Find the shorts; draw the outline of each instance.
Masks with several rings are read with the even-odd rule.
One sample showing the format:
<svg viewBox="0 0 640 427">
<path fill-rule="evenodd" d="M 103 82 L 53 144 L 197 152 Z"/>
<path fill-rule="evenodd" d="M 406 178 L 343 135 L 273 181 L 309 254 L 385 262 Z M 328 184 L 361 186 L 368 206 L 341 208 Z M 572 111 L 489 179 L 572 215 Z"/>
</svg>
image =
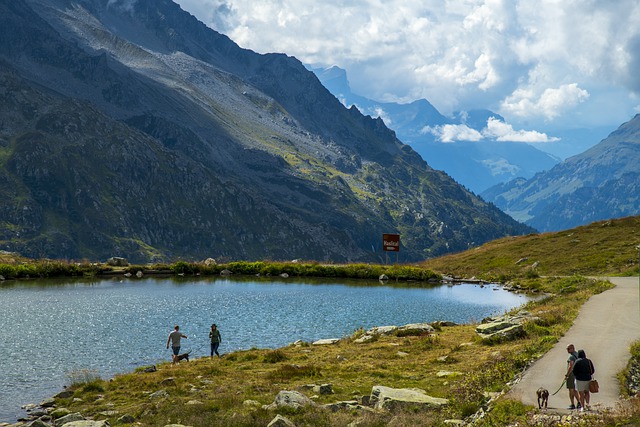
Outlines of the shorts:
<svg viewBox="0 0 640 427">
<path fill-rule="evenodd" d="M 180 348 L 182 347 L 178 346 L 176 347 L 172 347 L 173 353 L 173 354 L 177 356 L 178 354 L 179 356 Z"/>
<path fill-rule="evenodd" d="M 573 374 L 569 374 L 566 381 L 566 388 L 569 389 L 575 389 L 575 378 Z"/>
<path fill-rule="evenodd" d="M 576 390 L 580 392 L 588 392 L 589 390 L 590 379 L 586 381 L 576 380 Z"/>
</svg>

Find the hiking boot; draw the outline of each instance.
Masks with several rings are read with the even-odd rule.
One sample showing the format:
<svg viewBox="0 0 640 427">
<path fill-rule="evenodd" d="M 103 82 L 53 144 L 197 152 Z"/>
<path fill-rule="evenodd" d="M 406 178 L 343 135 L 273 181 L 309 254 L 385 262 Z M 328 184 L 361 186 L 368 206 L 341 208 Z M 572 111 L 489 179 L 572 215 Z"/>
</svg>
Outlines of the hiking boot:
<svg viewBox="0 0 640 427">
<path fill-rule="evenodd" d="M 577 403 L 576 407 L 577 409 L 581 409 L 582 408 L 580 403 Z"/>
<path fill-rule="evenodd" d="M 567 407 L 567 409 L 572 410 L 576 409 L 576 406 L 573 404 L 571 404 L 571 405 Z"/>
</svg>

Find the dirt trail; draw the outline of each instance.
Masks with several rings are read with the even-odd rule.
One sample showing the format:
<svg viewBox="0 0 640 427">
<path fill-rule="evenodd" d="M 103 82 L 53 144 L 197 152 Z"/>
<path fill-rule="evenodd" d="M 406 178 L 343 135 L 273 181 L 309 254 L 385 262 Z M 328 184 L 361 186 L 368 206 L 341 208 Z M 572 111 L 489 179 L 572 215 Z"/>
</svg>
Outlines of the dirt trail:
<svg viewBox="0 0 640 427">
<path fill-rule="evenodd" d="M 617 373 L 625 368 L 630 358 L 630 343 L 640 339 L 639 277 L 612 277 L 608 279 L 617 286 L 590 298 L 583 306 L 573 325 L 554 347 L 528 369 L 519 383 L 514 386 L 507 394 L 508 398 L 519 400 L 525 404 L 537 406 L 536 390 L 540 387 L 548 389 L 551 394 L 555 392 L 563 381 L 567 357 L 566 346 L 572 342 L 577 349 L 584 349 L 588 358 L 592 360 L 596 370 L 595 377 L 600 385 L 600 392 L 591 395 L 591 406 L 597 408 L 616 408 L 620 395 L 620 383 L 616 377 Z M 570 402 L 567 390 L 563 387 L 556 395 L 549 398 L 549 409 L 558 412 L 570 412 L 566 409 Z"/>
</svg>

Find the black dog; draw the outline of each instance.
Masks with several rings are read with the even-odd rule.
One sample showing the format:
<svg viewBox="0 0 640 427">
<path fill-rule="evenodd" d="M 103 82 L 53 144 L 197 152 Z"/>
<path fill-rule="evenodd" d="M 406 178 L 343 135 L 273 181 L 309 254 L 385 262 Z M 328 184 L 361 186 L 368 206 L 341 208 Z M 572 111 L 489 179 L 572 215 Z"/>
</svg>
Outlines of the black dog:
<svg viewBox="0 0 640 427">
<path fill-rule="evenodd" d="M 187 360 L 185 361 L 189 362 L 189 354 L 190 352 L 186 353 L 184 353 L 177 356 L 176 357 L 176 362 L 180 362 L 182 360 Z"/>
<path fill-rule="evenodd" d="M 546 389 L 541 387 L 537 390 L 536 395 L 537 393 L 537 398 L 539 409 L 542 409 L 542 407 L 547 408 L 547 406 L 549 395 L 549 391 Z"/>
</svg>

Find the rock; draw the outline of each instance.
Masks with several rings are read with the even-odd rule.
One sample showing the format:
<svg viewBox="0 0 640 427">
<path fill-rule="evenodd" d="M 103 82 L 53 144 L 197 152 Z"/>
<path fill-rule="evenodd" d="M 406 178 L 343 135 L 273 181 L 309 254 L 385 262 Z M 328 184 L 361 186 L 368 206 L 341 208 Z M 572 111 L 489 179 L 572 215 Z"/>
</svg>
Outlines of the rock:
<svg viewBox="0 0 640 427">
<path fill-rule="evenodd" d="M 440 320 L 438 321 L 433 322 L 430 324 L 434 327 L 446 327 L 457 326 L 457 323 L 450 321 L 446 321 Z"/>
<path fill-rule="evenodd" d="M 231 275 L 233 273 L 230 270 L 226 269 L 225 269 L 220 272 L 220 275 L 225 276 Z"/>
<path fill-rule="evenodd" d="M 354 340 L 355 343 L 365 343 L 371 341 L 375 339 L 375 336 L 366 334 Z"/>
<path fill-rule="evenodd" d="M 302 408 L 306 406 L 317 406 L 315 402 L 314 402 L 303 394 L 296 391 L 288 391 L 284 390 L 279 392 L 272 404 L 263 406 L 266 409 L 276 409 L 282 407 L 286 407 L 291 408 L 296 410 Z"/>
<path fill-rule="evenodd" d="M 295 425 L 293 422 L 279 414 L 266 426 L 269 427 L 295 427 Z"/>
<path fill-rule="evenodd" d="M 397 331 L 398 334 L 407 335 L 418 335 L 436 333 L 434 327 L 427 323 L 418 323 L 414 324 L 409 324 L 399 327 Z"/>
<path fill-rule="evenodd" d="M 497 338 L 510 340 L 518 337 L 524 335 L 524 328 L 523 326 L 526 322 L 538 319 L 525 310 L 512 315 L 508 315 L 484 319 L 482 323 L 476 327 L 476 333 L 483 339 Z"/>
<path fill-rule="evenodd" d="M 314 385 L 312 389 L 314 393 L 322 395 L 327 394 L 333 394 L 332 385 L 330 384 L 322 384 L 320 385 Z"/>
<path fill-rule="evenodd" d="M 125 273 L 124 276 L 128 278 L 132 277 L 132 274 L 129 272 Z"/>
<path fill-rule="evenodd" d="M 132 415 L 128 414 L 124 414 L 116 420 L 116 423 L 121 424 L 131 424 L 135 422 L 135 418 Z"/>
<path fill-rule="evenodd" d="M 50 413 L 51 417 L 55 418 L 56 419 L 61 418 L 67 415 L 71 414 L 71 411 L 65 408 L 58 408 L 56 409 Z"/>
<path fill-rule="evenodd" d="M 42 420 L 41 419 L 37 419 L 28 424 L 29 427 L 50 427 L 50 425 L 46 423 Z"/>
<path fill-rule="evenodd" d="M 152 365 L 148 366 L 141 368 L 143 373 L 149 373 L 156 372 L 157 370 L 156 365 Z"/>
<path fill-rule="evenodd" d="M 261 403 L 255 400 L 246 400 L 244 401 L 243 402 L 243 406 L 258 408 L 262 406 Z"/>
<path fill-rule="evenodd" d="M 138 278 L 142 278 L 143 276 L 143 272 L 139 270 L 139 271 L 136 272 L 136 277 Z"/>
<path fill-rule="evenodd" d="M 107 265 L 114 266 L 122 267 L 127 266 L 129 265 L 128 261 L 124 258 L 120 257 L 110 257 L 106 262 Z"/>
<path fill-rule="evenodd" d="M 191 426 L 186 426 L 179 424 L 169 424 L 164 426 L 165 427 L 189 427 Z"/>
<path fill-rule="evenodd" d="M 4 276 L 2 275 L 0 275 L 0 281 L 5 281 L 6 280 Z"/>
<path fill-rule="evenodd" d="M 338 338 L 331 338 L 329 339 L 324 339 L 318 340 L 312 343 L 312 345 L 329 345 L 338 343 L 341 340 Z"/>
<path fill-rule="evenodd" d="M 448 399 L 438 398 L 427 395 L 424 390 L 416 389 L 396 389 L 384 386 L 373 386 L 371 394 L 371 402 L 376 409 L 393 410 L 397 408 L 421 406 L 426 409 L 439 408 L 449 403 Z"/>
<path fill-rule="evenodd" d="M 169 394 L 164 390 L 159 390 L 149 395 L 149 399 L 153 400 L 156 399 L 164 399 L 169 397 Z"/>
<path fill-rule="evenodd" d="M 389 278 L 386 274 L 382 274 L 379 276 L 379 280 L 382 281 L 388 281 L 389 279 Z"/>
<path fill-rule="evenodd" d="M 213 266 L 217 265 L 217 263 L 215 259 L 211 258 L 208 258 L 202 262 L 206 266 Z"/>
<path fill-rule="evenodd" d="M 284 278 L 288 278 L 289 276 L 289 274 L 287 273 L 284 273 L 280 274 L 280 277 Z"/>
<path fill-rule="evenodd" d="M 398 327 L 396 326 L 377 326 L 379 327 L 374 327 L 368 330 L 365 334 L 372 335 L 377 335 L 375 334 L 384 335 L 389 335 L 397 331 Z"/>
<path fill-rule="evenodd" d="M 55 399 L 53 398 L 47 398 L 41 402 L 39 406 L 44 407 L 42 408 L 54 407 L 55 405 Z"/>
<path fill-rule="evenodd" d="M 74 422 L 83 421 L 84 417 L 79 413 L 72 413 L 55 420 L 55 425 L 58 426 L 67 425 L 67 427 L 70 427 L 70 423 Z"/>
<path fill-rule="evenodd" d="M 203 403 L 203 402 L 196 400 L 191 400 L 187 402 L 186 405 L 202 405 Z"/>
<path fill-rule="evenodd" d="M 62 399 L 69 398 L 73 396 L 74 392 L 70 390 L 64 390 L 60 392 L 53 396 L 55 400 L 56 399 Z"/>
<path fill-rule="evenodd" d="M 175 380 L 173 377 L 169 377 L 164 379 L 160 382 L 161 387 L 162 386 L 175 386 Z"/>
</svg>

